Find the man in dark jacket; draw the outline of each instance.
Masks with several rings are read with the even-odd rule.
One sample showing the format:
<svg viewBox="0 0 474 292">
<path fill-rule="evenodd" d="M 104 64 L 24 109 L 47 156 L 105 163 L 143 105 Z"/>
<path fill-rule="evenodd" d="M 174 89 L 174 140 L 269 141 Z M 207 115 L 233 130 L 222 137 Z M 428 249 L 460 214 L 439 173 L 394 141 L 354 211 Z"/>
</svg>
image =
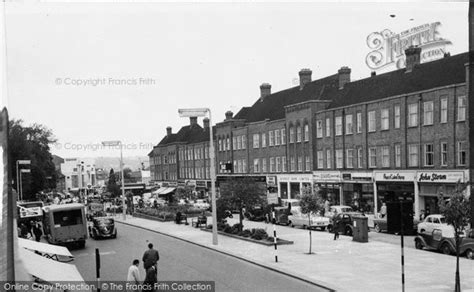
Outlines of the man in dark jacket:
<svg viewBox="0 0 474 292">
<path fill-rule="evenodd" d="M 38 223 L 36 223 L 33 227 L 33 233 L 37 242 L 39 242 L 41 239 L 42 234 L 43 234 L 41 230 L 41 225 Z"/>
<path fill-rule="evenodd" d="M 145 252 L 142 258 L 144 268 L 147 272 L 149 268 L 153 266 L 155 267 L 155 274 L 157 271 L 157 263 L 159 259 L 159 254 L 157 250 L 153 249 L 153 244 L 149 242 L 148 247 L 149 249 L 146 251 Z"/>
</svg>

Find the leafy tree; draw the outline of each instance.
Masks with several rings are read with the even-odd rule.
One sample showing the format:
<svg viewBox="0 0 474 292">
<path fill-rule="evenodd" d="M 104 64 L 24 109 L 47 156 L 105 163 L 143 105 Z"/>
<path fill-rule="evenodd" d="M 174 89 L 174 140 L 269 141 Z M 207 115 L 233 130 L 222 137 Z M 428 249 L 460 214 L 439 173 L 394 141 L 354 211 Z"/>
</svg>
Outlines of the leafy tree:
<svg viewBox="0 0 474 292">
<path fill-rule="evenodd" d="M 133 181 L 132 172 L 133 171 L 129 168 L 127 167 L 123 169 L 124 182 L 129 182 Z"/>
<path fill-rule="evenodd" d="M 12 178 L 16 185 L 17 180 L 16 165 L 16 160 L 31 160 L 31 164 L 27 167 L 31 169 L 31 173 L 22 176 L 22 189 L 24 199 L 29 199 L 34 198 L 34 195 L 42 190 L 55 188 L 58 175 L 55 168 L 49 145 L 57 141 L 54 137 L 52 131 L 45 126 L 40 124 L 33 124 L 25 127 L 22 120 L 11 120 L 9 123 L 8 151 L 9 150 L 10 171 Z"/>
<path fill-rule="evenodd" d="M 256 205 L 261 205 L 265 203 L 264 197 L 266 193 L 266 189 L 264 185 L 256 182 L 252 179 L 248 178 L 232 178 L 221 185 L 221 196 L 218 201 L 220 200 L 227 205 L 228 209 L 235 210 L 239 210 L 240 231 L 242 231 L 243 225 L 242 223 L 243 219 L 243 208 L 250 208 Z"/>
<path fill-rule="evenodd" d="M 454 226 L 456 249 L 456 262 L 455 285 L 455 292 L 461 291 L 460 285 L 459 264 L 459 257 L 460 245 L 462 240 L 461 235 L 470 222 L 471 211 L 471 207 L 469 199 L 465 193 L 468 184 L 458 184 L 455 190 L 448 200 L 444 198 L 442 193 L 439 194 L 438 203 L 440 209 L 440 213 L 445 217 L 447 224 Z"/>
<path fill-rule="evenodd" d="M 113 168 L 112 168 L 109 173 L 109 179 L 107 185 L 107 191 L 111 193 L 112 195 L 112 197 L 119 197 L 120 195 L 120 188 L 117 183 L 116 177 Z"/>
<path fill-rule="evenodd" d="M 312 248 L 311 217 L 312 215 L 316 215 L 324 210 L 324 202 L 321 197 L 314 192 L 309 188 L 303 189 L 303 194 L 300 198 L 300 203 L 301 213 L 307 215 L 308 217 L 309 243 L 309 253 L 307 254 L 312 254 Z"/>
</svg>

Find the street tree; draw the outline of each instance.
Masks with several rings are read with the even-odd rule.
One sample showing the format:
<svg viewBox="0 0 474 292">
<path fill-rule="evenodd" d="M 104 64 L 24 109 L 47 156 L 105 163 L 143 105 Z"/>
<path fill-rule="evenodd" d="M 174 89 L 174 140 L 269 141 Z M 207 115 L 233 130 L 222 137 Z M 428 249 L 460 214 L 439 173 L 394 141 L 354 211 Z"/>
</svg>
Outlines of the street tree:
<svg viewBox="0 0 474 292">
<path fill-rule="evenodd" d="M 321 197 L 321 196 L 312 191 L 313 190 L 309 187 L 303 189 L 303 193 L 300 198 L 300 203 L 301 213 L 307 215 L 308 217 L 309 242 L 309 250 L 308 254 L 312 254 L 312 227 L 311 229 L 312 224 L 311 220 L 312 216 L 317 215 L 324 210 L 324 202 Z"/>
<path fill-rule="evenodd" d="M 264 184 L 256 182 L 255 180 L 248 178 L 230 178 L 229 180 L 222 184 L 220 193 L 221 195 L 220 200 L 225 203 L 230 210 L 239 210 L 239 215 L 240 231 L 242 231 L 243 225 L 243 208 L 251 208 L 257 205 L 263 205 L 265 201 L 266 188 Z"/>
<path fill-rule="evenodd" d="M 112 168 L 109 173 L 109 176 L 107 186 L 107 191 L 111 193 L 112 197 L 116 198 L 116 197 L 120 196 L 120 188 L 117 183 L 116 176 L 116 175 L 114 172 L 113 168 Z"/>
<path fill-rule="evenodd" d="M 9 120 L 8 154 L 10 163 L 10 172 L 15 183 L 17 182 L 16 161 L 21 160 L 31 160 L 30 173 L 22 176 L 22 192 L 25 199 L 33 199 L 34 195 L 45 189 L 55 189 L 56 183 L 58 177 L 50 150 L 50 144 L 55 143 L 56 139 L 53 135 L 52 131 L 45 126 L 40 124 L 33 124 L 29 126 L 25 126 L 23 120 Z"/>
<path fill-rule="evenodd" d="M 438 196 L 438 205 L 441 213 L 445 218 L 447 224 L 453 226 L 455 235 L 456 261 L 455 284 L 455 292 L 461 291 L 460 285 L 459 262 L 460 247 L 462 239 L 460 235 L 464 232 L 470 221 L 471 211 L 471 206 L 470 201 L 465 192 L 468 184 L 462 184 L 458 183 L 455 190 L 448 199 L 444 198 L 442 192 Z"/>
</svg>

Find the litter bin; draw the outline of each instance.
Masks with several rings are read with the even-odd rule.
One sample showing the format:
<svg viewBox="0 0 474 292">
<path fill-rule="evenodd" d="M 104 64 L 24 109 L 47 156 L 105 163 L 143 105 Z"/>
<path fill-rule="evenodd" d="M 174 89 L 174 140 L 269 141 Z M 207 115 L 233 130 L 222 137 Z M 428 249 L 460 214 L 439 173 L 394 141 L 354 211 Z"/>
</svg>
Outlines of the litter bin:
<svg viewBox="0 0 474 292">
<path fill-rule="evenodd" d="M 368 218 L 366 217 L 353 217 L 353 241 L 362 242 L 368 242 Z"/>
</svg>

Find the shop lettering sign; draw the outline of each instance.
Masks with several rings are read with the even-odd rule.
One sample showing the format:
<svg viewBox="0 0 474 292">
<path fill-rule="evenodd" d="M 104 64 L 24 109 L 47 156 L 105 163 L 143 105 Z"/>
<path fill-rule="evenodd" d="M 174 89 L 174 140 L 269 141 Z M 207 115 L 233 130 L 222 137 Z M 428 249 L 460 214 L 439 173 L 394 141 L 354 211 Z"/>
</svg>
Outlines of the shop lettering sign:
<svg viewBox="0 0 474 292">
<path fill-rule="evenodd" d="M 378 173 L 375 173 L 375 180 L 378 181 L 414 181 L 415 177 L 415 173 L 407 172 L 382 172 Z"/>
<path fill-rule="evenodd" d="M 464 173 L 462 172 L 419 172 L 417 176 L 417 181 L 420 182 L 450 182 L 454 183 L 460 181 L 458 182 L 463 182 L 464 180 Z"/>
<path fill-rule="evenodd" d="M 338 172 L 323 172 L 325 173 L 318 172 L 314 172 L 313 175 L 313 180 L 316 181 L 324 181 L 322 182 L 330 181 L 332 182 L 337 181 L 337 182 L 341 181 L 341 174 Z"/>
<path fill-rule="evenodd" d="M 300 182 L 302 181 L 307 182 L 311 181 L 311 177 L 309 176 L 282 176 L 278 177 L 278 180 L 282 182 L 284 181 L 289 182 Z"/>
<path fill-rule="evenodd" d="M 267 176 L 267 185 L 271 186 L 275 186 L 276 184 L 276 177 L 274 176 Z"/>
</svg>

